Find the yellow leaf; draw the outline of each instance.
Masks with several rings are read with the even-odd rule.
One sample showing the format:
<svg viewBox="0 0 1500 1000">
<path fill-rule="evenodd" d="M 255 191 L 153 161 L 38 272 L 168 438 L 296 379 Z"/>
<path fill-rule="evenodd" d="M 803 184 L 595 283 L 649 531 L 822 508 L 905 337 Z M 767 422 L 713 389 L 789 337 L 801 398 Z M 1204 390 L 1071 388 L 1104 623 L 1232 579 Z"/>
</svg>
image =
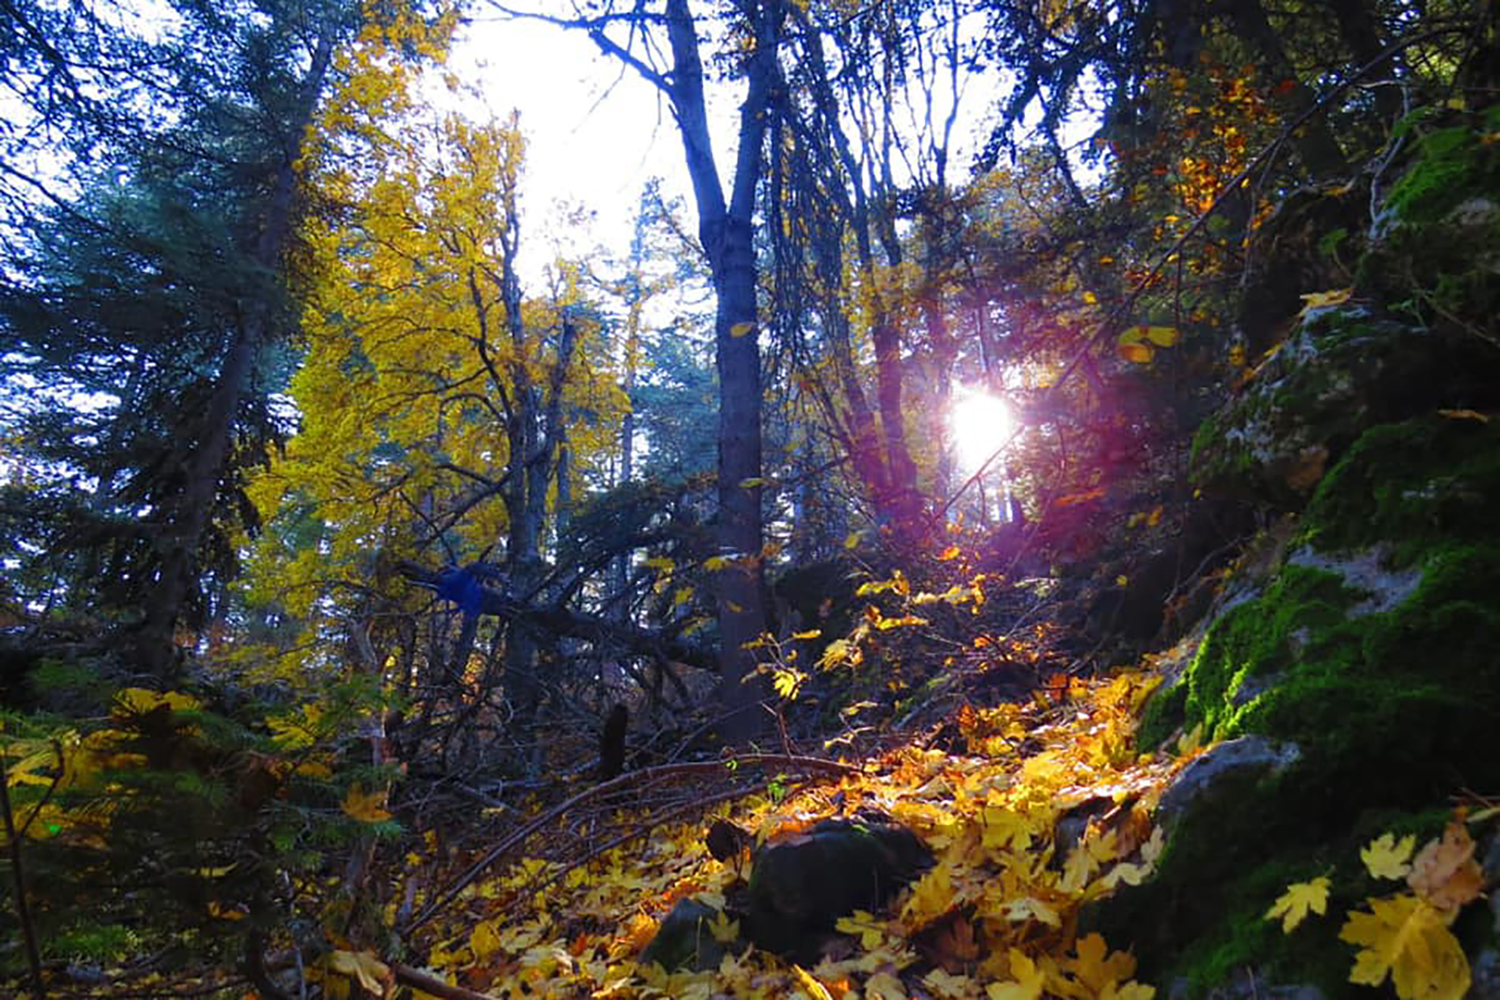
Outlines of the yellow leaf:
<svg viewBox="0 0 1500 1000">
<path fill-rule="evenodd" d="M 902 917 L 914 926 L 923 926 L 948 912 L 955 900 L 955 894 L 951 879 L 951 870 L 946 866 L 939 865 L 922 876 L 916 884 L 902 912 Z"/>
<path fill-rule="evenodd" d="M 1300 295 L 1304 305 L 1299 315 L 1305 317 L 1315 310 L 1334 307 L 1346 303 L 1352 296 L 1353 288 L 1345 288 Z"/>
<path fill-rule="evenodd" d="M 799 985 L 807 994 L 811 1000 L 832 1000 L 832 996 L 824 985 L 799 965 L 792 964 L 793 974 Z"/>
<path fill-rule="evenodd" d="M 1179 739 L 1177 746 L 1177 756 L 1187 756 L 1195 752 L 1201 746 L 1204 733 L 1204 726 L 1202 720 Z"/>
<path fill-rule="evenodd" d="M 725 944 L 733 943 L 739 936 L 739 922 L 731 919 L 727 914 L 719 911 L 709 924 L 709 930 L 716 941 Z"/>
<path fill-rule="evenodd" d="M 1012 981 L 1008 983 L 992 984 L 987 987 L 987 994 L 990 1000 L 1037 1000 L 1041 997 L 1046 977 L 1044 971 L 1017 949 L 1011 947 L 1009 954 L 1010 974 Z"/>
<path fill-rule="evenodd" d="M 219 919 L 237 921 L 245 919 L 247 914 L 243 909 L 227 907 L 216 900 L 208 900 L 207 911 L 210 916 Z"/>
<path fill-rule="evenodd" d="M 1099 994 L 1099 1000 L 1154 1000 L 1155 994 L 1155 987 L 1132 981 L 1118 985 L 1112 984 L 1105 987 Z"/>
<path fill-rule="evenodd" d="M 950 545 L 939 554 L 938 561 L 949 561 L 959 557 L 961 553 L 959 546 L 955 545 Z"/>
<path fill-rule="evenodd" d="M 674 592 L 673 601 L 673 607 L 677 607 L 687 603 L 692 599 L 694 592 L 693 587 L 681 587 Z"/>
<path fill-rule="evenodd" d="M 1082 296 L 1084 302 L 1089 305 L 1095 305 L 1098 301 L 1097 295 L 1091 291 L 1085 291 Z"/>
<path fill-rule="evenodd" d="M 1377 878 L 1394 879 L 1404 879 L 1410 870 L 1409 862 L 1415 845 L 1415 835 L 1409 835 L 1397 841 L 1392 833 L 1386 833 L 1361 850 L 1360 855 L 1371 875 Z"/>
<path fill-rule="evenodd" d="M 1290 885 L 1265 914 L 1266 920 L 1282 919 L 1283 933 L 1289 933 L 1311 912 L 1321 914 L 1326 913 L 1330 881 L 1327 877 L 1319 877 L 1309 882 Z"/>
<path fill-rule="evenodd" d="M 799 671 L 792 669 L 778 669 L 773 672 L 773 687 L 778 695 L 789 700 L 795 700 L 806 675 Z"/>
<path fill-rule="evenodd" d="M 966 976 L 953 975 L 938 967 L 927 973 L 922 981 L 938 995 L 956 1000 L 974 996 L 974 984 L 972 979 Z"/>
<path fill-rule="evenodd" d="M 705 569 L 711 572 L 716 572 L 721 571 L 729 567 L 732 561 L 729 557 L 721 556 L 714 556 L 705 560 L 703 564 Z"/>
<path fill-rule="evenodd" d="M 749 489 L 759 487 L 766 485 L 766 479 L 762 477 L 750 477 L 741 480 L 738 485 L 742 488 Z"/>
<path fill-rule="evenodd" d="M 484 961 L 501 948 L 502 942 L 493 921 L 483 921 L 475 925 L 469 937 L 469 946 L 477 960 Z"/>
<path fill-rule="evenodd" d="M 789 637 L 793 640 L 810 640 L 820 638 L 822 634 L 821 629 L 813 629 L 794 633 Z"/>
<path fill-rule="evenodd" d="M 757 325 L 752 321 L 750 322 L 739 322 L 731 325 L 729 329 L 730 336 L 734 338 L 739 338 L 748 335 L 755 331 Z"/>
<path fill-rule="evenodd" d="M 1490 422 L 1490 417 L 1486 414 L 1470 409 L 1441 409 L 1437 411 L 1440 416 L 1449 419 L 1466 419 L 1486 423 Z"/>
<path fill-rule="evenodd" d="M 383 995 L 384 991 L 382 984 L 390 978 L 390 970 L 370 952 L 363 951 L 358 953 L 340 950 L 335 950 L 328 956 L 328 968 L 332 971 L 358 980 L 362 988 L 378 995 Z"/>
<path fill-rule="evenodd" d="M 1014 922 L 1021 923 L 1034 920 L 1052 927 L 1061 927 L 1061 918 L 1054 908 L 1039 900 L 1031 897 L 1021 897 L 1009 901 L 1005 908 L 1005 915 Z"/>
<path fill-rule="evenodd" d="M 1138 364 L 1147 364 L 1154 358 L 1154 351 L 1149 345 L 1142 343 L 1120 343 L 1117 348 L 1119 356 L 1124 360 Z"/>
<path fill-rule="evenodd" d="M 1340 939 L 1360 947 L 1349 982 L 1378 987 L 1389 973 L 1401 1000 L 1461 1000 L 1470 986 L 1470 969 L 1459 942 L 1450 932 L 1441 913 L 1426 901 L 1409 894 L 1395 897 L 1368 900 L 1372 912 L 1352 912 L 1340 933 Z"/>
<path fill-rule="evenodd" d="M 864 983 L 864 996 L 870 1000 L 908 1000 L 908 994 L 900 979 L 888 972 L 877 972 Z"/>
<path fill-rule="evenodd" d="M 859 936 L 861 947 L 866 951 L 871 951 L 882 946 L 886 936 L 883 924 L 866 911 L 856 910 L 852 915 L 838 918 L 835 927 L 839 932 Z"/>
<path fill-rule="evenodd" d="M 862 540 L 862 532 L 856 531 L 850 533 L 846 538 L 844 542 L 844 548 L 847 550 L 852 550 L 858 547 Z"/>
<path fill-rule="evenodd" d="M 192 710 L 200 707 L 200 703 L 192 696 L 176 692 L 157 692 L 141 688 L 124 688 L 115 695 L 115 708 L 117 714 L 145 714 L 165 704 L 172 711 Z"/>
<path fill-rule="evenodd" d="M 386 795 L 385 791 L 380 789 L 364 792 L 361 785 L 355 784 L 350 789 L 341 806 L 345 814 L 361 822 L 379 822 L 391 819 L 391 814 L 384 808 Z"/>
<path fill-rule="evenodd" d="M 1104 938 L 1099 933 L 1091 933 L 1077 942 L 1075 948 L 1076 958 L 1067 960 L 1066 964 L 1076 979 L 1090 990 L 1097 993 L 1118 982 L 1127 979 L 1135 973 L 1136 963 L 1134 957 L 1127 952 L 1116 952 L 1110 955 Z"/>
<path fill-rule="evenodd" d="M 822 656 L 819 661 L 819 666 L 825 670 L 841 664 L 850 658 L 851 645 L 846 639 L 836 639 L 829 643 L 825 648 Z"/>
<path fill-rule="evenodd" d="M 1143 345 L 1147 343 L 1164 348 L 1175 346 L 1181 338 L 1180 331 L 1176 327 L 1156 325 L 1137 325 L 1125 329 L 1119 337 L 1120 345 L 1137 344 Z"/>
</svg>

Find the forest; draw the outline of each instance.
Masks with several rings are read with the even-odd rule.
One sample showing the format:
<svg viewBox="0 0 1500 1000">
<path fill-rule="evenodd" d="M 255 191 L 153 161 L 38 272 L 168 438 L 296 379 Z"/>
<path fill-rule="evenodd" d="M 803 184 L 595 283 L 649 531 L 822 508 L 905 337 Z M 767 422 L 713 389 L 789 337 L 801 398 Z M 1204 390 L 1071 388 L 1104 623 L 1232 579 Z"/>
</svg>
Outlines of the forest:
<svg viewBox="0 0 1500 1000">
<path fill-rule="evenodd" d="M 1500 6 L 1474 0 L 0 0 L 0 994 L 28 998 L 303 1000 L 794 998 L 801 1000 L 1289 1000 L 1500 997 L 1500 41 Z M 527 25 L 586 40 L 621 85 L 651 92 L 675 173 L 643 183 L 618 241 L 590 228 L 588 203 L 560 222 L 528 199 L 528 157 L 545 135 L 454 57 L 473 37 Z M 570 150 L 603 189 L 617 152 Z M 574 67 L 538 64 L 534 87 L 558 86 Z"/>
</svg>

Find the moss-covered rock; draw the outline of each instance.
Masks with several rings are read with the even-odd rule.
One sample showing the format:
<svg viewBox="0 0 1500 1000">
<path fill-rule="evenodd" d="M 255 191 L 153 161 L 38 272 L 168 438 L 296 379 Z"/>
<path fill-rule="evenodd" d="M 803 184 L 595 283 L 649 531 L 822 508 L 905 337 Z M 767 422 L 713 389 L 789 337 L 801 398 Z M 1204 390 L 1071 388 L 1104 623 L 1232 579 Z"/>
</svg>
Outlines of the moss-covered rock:
<svg viewBox="0 0 1500 1000">
<path fill-rule="evenodd" d="M 1366 428 L 1383 423 L 1398 422 L 1438 408 L 1479 406 L 1490 390 L 1473 353 L 1483 345 L 1471 338 L 1441 334 L 1378 315 L 1361 306 L 1344 306 L 1311 312 L 1263 365 L 1238 399 L 1224 411 L 1201 424 L 1194 439 L 1192 455 L 1194 481 L 1210 491 L 1257 498 L 1283 510 L 1299 510 L 1325 473 Z"/>
<path fill-rule="evenodd" d="M 1286 884 L 1337 868 L 1351 890 L 1349 905 L 1364 897 L 1356 853 L 1374 815 L 1387 825 L 1443 802 L 1457 789 L 1500 786 L 1500 756 L 1493 753 L 1493 734 L 1500 726 L 1500 527 L 1500 426 L 1472 418 L 1433 415 L 1367 430 L 1321 481 L 1267 579 L 1221 607 L 1186 671 L 1154 701 L 1142 730 L 1144 740 L 1160 740 L 1179 726 L 1201 725 L 1216 739 L 1255 737 L 1298 746 L 1301 756 L 1283 768 L 1226 774 L 1207 808 L 1188 808 L 1174 827 L 1157 882 L 1108 906 L 1099 920 L 1130 935 L 1164 976 L 1185 975 L 1197 990 L 1226 981 L 1233 968 L 1249 965 L 1275 972 L 1282 982 L 1317 982 L 1330 997 L 1346 996 L 1349 952 L 1333 935 L 1286 937 L 1262 915 Z"/>
<path fill-rule="evenodd" d="M 1403 123 L 1406 140 L 1414 152 L 1387 194 L 1371 229 L 1376 238 L 1357 267 L 1360 286 L 1385 290 L 1388 301 L 1434 329 L 1445 329 L 1497 345 L 1500 331 L 1500 193 L 1500 146 L 1491 139 L 1500 129 L 1499 104 L 1483 112 L 1423 110 Z"/>
</svg>

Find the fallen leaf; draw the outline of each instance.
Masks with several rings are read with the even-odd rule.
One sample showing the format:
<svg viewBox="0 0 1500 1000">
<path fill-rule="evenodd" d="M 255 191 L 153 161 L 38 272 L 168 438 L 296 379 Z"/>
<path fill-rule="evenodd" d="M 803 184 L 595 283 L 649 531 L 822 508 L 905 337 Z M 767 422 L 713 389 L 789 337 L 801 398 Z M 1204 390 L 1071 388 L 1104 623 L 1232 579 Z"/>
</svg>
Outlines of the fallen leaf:
<svg viewBox="0 0 1500 1000">
<path fill-rule="evenodd" d="M 331 971 L 357 980 L 362 988 L 378 995 L 384 995 L 384 984 L 392 978 L 389 968 L 372 954 L 368 952 L 353 952 L 341 950 L 335 950 L 328 957 L 328 967 Z"/>
<path fill-rule="evenodd" d="M 987 990 L 988 1000 L 1040 1000 L 1046 976 L 1044 971 L 1033 961 L 1015 948 L 1010 948 L 1009 955 L 1011 982 L 988 985 Z"/>
<path fill-rule="evenodd" d="M 1397 841 L 1392 833 L 1386 833 L 1372 842 L 1362 850 L 1360 856 L 1371 875 L 1377 878 L 1392 879 L 1401 879 L 1407 876 L 1411 868 L 1410 861 L 1415 844 L 1415 835 L 1409 835 Z"/>
<path fill-rule="evenodd" d="M 1440 910 L 1452 913 L 1477 897 L 1483 888 L 1483 873 L 1474 859 L 1475 845 L 1462 822 L 1455 820 L 1448 825 L 1442 837 L 1427 844 L 1414 860 L 1406 881 L 1412 889 Z"/>
<path fill-rule="evenodd" d="M 1282 919 L 1283 933 L 1289 933 L 1310 913 L 1325 914 L 1331 882 L 1327 877 L 1320 877 L 1307 882 L 1290 885 L 1265 914 L 1267 920 Z"/>
<path fill-rule="evenodd" d="M 1461 947 L 1448 928 L 1442 914 L 1425 900 L 1408 895 L 1368 900 L 1372 912 L 1352 912 L 1340 933 L 1340 939 L 1361 946 L 1348 981 L 1378 987 L 1389 974 L 1401 1000 L 1461 1000 L 1470 986 L 1470 970 Z"/>
<path fill-rule="evenodd" d="M 1066 967 L 1079 982 L 1095 993 L 1100 993 L 1107 987 L 1129 978 L 1134 974 L 1136 966 L 1135 958 L 1127 952 L 1117 952 L 1110 954 L 1104 938 L 1099 933 L 1092 933 L 1077 941 L 1075 948 L 1076 958 L 1066 961 Z"/>
</svg>

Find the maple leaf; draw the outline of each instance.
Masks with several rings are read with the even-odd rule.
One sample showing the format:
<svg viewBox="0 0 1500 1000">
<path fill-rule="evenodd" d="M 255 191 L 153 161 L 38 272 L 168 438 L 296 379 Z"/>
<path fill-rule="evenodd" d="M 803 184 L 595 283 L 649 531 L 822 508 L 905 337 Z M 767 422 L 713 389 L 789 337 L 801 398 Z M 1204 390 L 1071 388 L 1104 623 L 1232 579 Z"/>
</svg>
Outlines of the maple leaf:
<svg viewBox="0 0 1500 1000">
<path fill-rule="evenodd" d="M 902 919 L 912 926 L 921 927 L 949 911 L 956 897 L 951 880 L 951 869 L 940 864 L 922 876 L 916 884 L 902 912 Z"/>
<path fill-rule="evenodd" d="M 343 812 L 355 820 L 371 823 L 389 820 L 392 814 L 384 808 L 386 794 L 384 790 L 376 789 L 365 793 L 360 785 L 356 783 L 350 789 L 341 805 Z"/>
<path fill-rule="evenodd" d="M 972 996 L 974 992 L 974 981 L 966 976 L 950 974 L 941 968 L 936 968 L 923 977 L 923 982 L 939 995 L 959 1000 Z"/>
<path fill-rule="evenodd" d="M 502 943 L 493 921 L 483 921 L 476 925 L 471 932 L 469 940 L 469 946 L 477 960 L 484 961 L 501 948 Z"/>
<path fill-rule="evenodd" d="M 1004 908 L 1005 915 L 1011 920 L 1018 923 L 1033 920 L 1054 927 L 1061 927 L 1061 918 L 1054 909 L 1042 901 L 1029 897 L 1010 900 Z"/>
<path fill-rule="evenodd" d="M 1067 960 L 1065 964 L 1075 978 L 1092 992 L 1099 993 L 1134 974 L 1136 963 L 1134 957 L 1127 952 L 1116 952 L 1111 955 L 1103 936 L 1097 933 L 1091 933 L 1077 942 L 1075 946 L 1076 958 Z"/>
<path fill-rule="evenodd" d="M 982 817 L 984 828 L 982 844 L 986 850 L 996 850 L 1008 848 L 1016 850 L 1026 850 L 1031 843 L 1032 824 L 1024 815 L 1006 808 L 997 806 L 988 806 L 983 810 Z"/>
<path fill-rule="evenodd" d="M 1264 919 L 1271 920 L 1282 918 L 1283 933 L 1289 933 L 1311 912 L 1321 915 L 1326 913 L 1330 883 L 1327 877 L 1319 877 L 1308 882 L 1291 884 L 1266 913 Z"/>
<path fill-rule="evenodd" d="M 328 967 L 330 971 L 358 980 L 362 988 L 378 995 L 385 995 L 382 983 L 388 980 L 391 974 L 387 966 L 369 952 L 353 952 L 335 949 L 328 957 Z"/>
<path fill-rule="evenodd" d="M 1041 997 L 1046 978 L 1045 971 L 1029 958 L 1015 948 L 1010 948 L 1009 953 L 1010 975 L 1013 981 L 1006 983 L 992 984 L 987 987 L 988 1000 L 1037 1000 Z"/>
<path fill-rule="evenodd" d="M 1449 930 L 1442 913 L 1426 901 L 1410 894 L 1368 901 L 1372 912 L 1352 912 L 1340 932 L 1340 939 L 1361 946 L 1349 982 L 1378 987 L 1389 974 L 1401 1000 L 1461 1000 L 1470 985 L 1470 969 L 1459 943 Z"/>
<path fill-rule="evenodd" d="M 1415 835 L 1409 835 L 1397 841 L 1393 833 L 1386 833 L 1372 842 L 1360 851 L 1360 855 L 1367 869 L 1373 877 L 1388 879 L 1403 879 L 1411 869 L 1409 862 L 1415 845 Z"/>
<path fill-rule="evenodd" d="M 1449 823 L 1442 837 L 1427 844 L 1413 861 L 1407 880 L 1410 887 L 1437 908 L 1451 914 L 1478 896 L 1483 886 L 1483 873 L 1473 857 L 1475 845 L 1462 821 L 1457 819 Z"/>
</svg>

